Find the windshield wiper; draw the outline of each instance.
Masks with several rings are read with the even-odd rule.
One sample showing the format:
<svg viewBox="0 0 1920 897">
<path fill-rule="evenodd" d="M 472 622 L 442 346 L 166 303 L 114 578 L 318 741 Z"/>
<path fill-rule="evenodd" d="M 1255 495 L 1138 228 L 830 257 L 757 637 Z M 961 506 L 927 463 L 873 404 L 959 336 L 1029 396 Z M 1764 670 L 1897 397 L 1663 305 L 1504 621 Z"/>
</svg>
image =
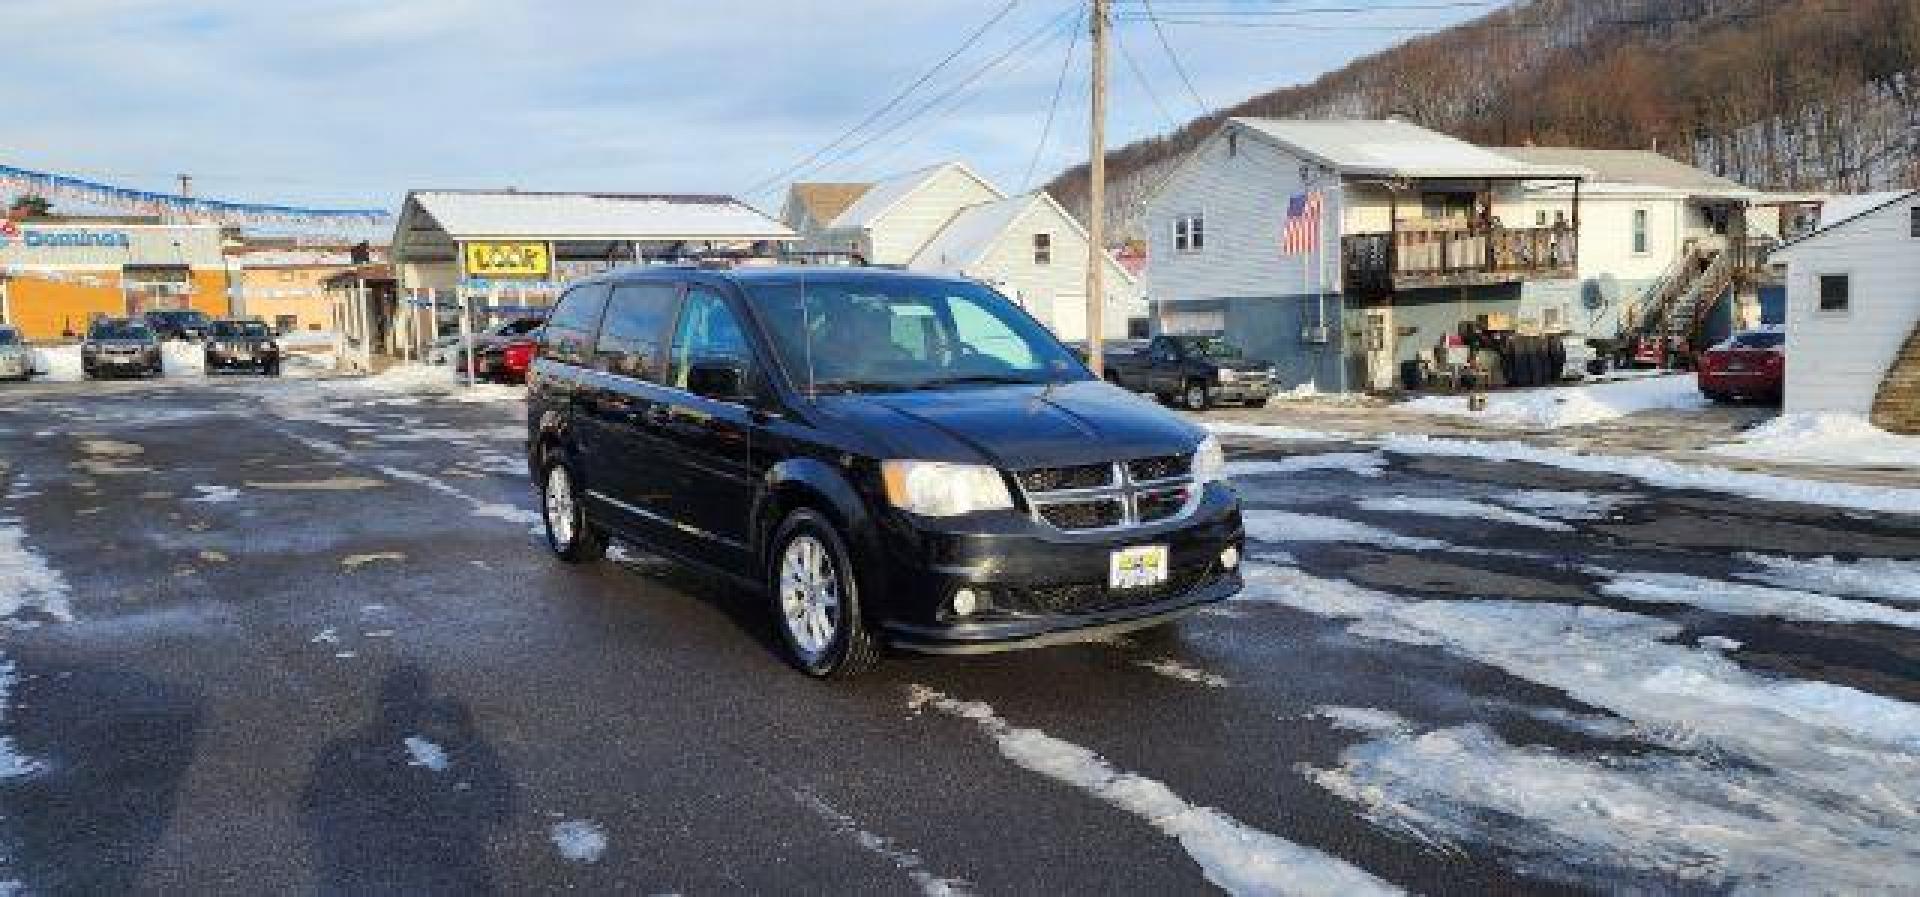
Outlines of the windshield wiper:
<svg viewBox="0 0 1920 897">
<path fill-rule="evenodd" d="M 813 384 L 811 391 L 815 394 L 877 392 L 900 391 L 915 387 L 913 384 L 906 384 L 897 382 L 848 379 L 821 380 Z"/>
</svg>

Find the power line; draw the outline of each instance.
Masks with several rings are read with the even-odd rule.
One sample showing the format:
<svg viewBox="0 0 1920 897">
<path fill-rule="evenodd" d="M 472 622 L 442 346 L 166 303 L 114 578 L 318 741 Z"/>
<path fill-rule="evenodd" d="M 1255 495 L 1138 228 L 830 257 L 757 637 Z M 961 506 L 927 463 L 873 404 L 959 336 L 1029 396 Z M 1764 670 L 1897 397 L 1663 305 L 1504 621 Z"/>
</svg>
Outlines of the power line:
<svg viewBox="0 0 1920 897">
<path fill-rule="evenodd" d="M 1152 85 L 1136 58 L 1122 38 L 1120 30 L 1113 31 L 1114 41 L 1135 77 L 1144 91 L 1166 120 L 1171 129 L 1178 129 L 1179 123 Z"/>
<path fill-rule="evenodd" d="M 827 144 L 800 161 L 754 184 L 744 195 L 752 196 L 800 171 L 887 114 L 978 42 L 988 31 L 1008 15 L 1021 0 L 1009 0 L 995 14 L 971 33 L 964 42 L 918 78 L 869 115 Z"/>
<path fill-rule="evenodd" d="M 1039 162 L 1050 140 L 1051 132 L 1064 91 L 1066 80 L 1078 46 L 1081 19 L 1077 14 L 1069 23 L 1071 37 L 1061 65 L 1055 89 L 1049 105 L 1043 129 L 1022 181 L 1021 193 L 1029 191 Z"/>
<path fill-rule="evenodd" d="M 853 157 L 875 143 L 891 135 L 972 86 L 1037 40 L 1051 33 L 1076 12 L 1069 10 L 1048 20 L 1039 29 L 1030 33 L 976 69 L 968 76 L 945 91 L 852 146 L 846 148 L 833 157 L 810 167 L 808 171 L 819 171 Z"/>
<path fill-rule="evenodd" d="M 1142 0 L 1143 6 L 1160 42 L 1175 70 L 1179 75 L 1203 115 L 1210 114 L 1212 109 L 1201 97 L 1190 76 L 1172 46 L 1165 31 L 1153 9 L 1152 0 Z"/>
</svg>

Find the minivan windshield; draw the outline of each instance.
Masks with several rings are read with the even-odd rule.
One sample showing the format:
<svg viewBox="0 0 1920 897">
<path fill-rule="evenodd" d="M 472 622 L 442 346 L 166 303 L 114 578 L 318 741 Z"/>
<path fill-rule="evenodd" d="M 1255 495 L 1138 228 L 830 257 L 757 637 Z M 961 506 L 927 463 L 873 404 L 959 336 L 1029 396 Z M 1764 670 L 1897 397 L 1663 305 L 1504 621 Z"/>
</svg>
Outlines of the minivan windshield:
<svg viewBox="0 0 1920 897">
<path fill-rule="evenodd" d="M 119 322 L 104 322 L 93 326 L 88 337 L 94 340 L 148 340 L 152 338 L 151 331 L 142 325 Z"/>
<path fill-rule="evenodd" d="M 778 362 L 795 385 L 822 391 L 888 391 L 937 388 L 970 384 L 1039 384 L 1089 379 L 1091 373 L 1051 334 L 993 290 L 963 281 L 901 279 L 837 278 L 828 275 L 797 280 L 745 284 L 750 299 L 769 330 Z"/>
<path fill-rule="evenodd" d="M 258 322 L 236 321 L 221 321 L 214 323 L 212 330 L 213 335 L 220 338 L 266 338 L 270 336 L 265 324 Z"/>
</svg>

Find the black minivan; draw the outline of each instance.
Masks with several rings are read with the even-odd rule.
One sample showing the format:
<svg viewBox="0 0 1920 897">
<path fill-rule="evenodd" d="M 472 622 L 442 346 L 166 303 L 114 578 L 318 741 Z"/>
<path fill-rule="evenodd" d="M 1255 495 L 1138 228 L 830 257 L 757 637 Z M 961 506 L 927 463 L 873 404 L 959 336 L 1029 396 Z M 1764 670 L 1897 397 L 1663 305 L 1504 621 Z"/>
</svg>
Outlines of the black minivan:
<svg viewBox="0 0 1920 897">
<path fill-rule="evenodd" d="M 551 314 L 529 377 L 529 456 L 552 550 L 569 563 L 597 560 L 614 535 L 718 573 L 766 595 L 781 640 L 799 669 L 819 677 L 848 675 L 873 666 L 882 645 L 936 653 L 970 653 L 1067 642 L 1161 624 L 1241 589 L 1242 517 L 1218 441 L 1186 419 L 1096 378 L 1053 335 L 1003 296 L 974 281 L 879 269 L 643 267 L 615 271 L 572 284 Z"/>
</svg>

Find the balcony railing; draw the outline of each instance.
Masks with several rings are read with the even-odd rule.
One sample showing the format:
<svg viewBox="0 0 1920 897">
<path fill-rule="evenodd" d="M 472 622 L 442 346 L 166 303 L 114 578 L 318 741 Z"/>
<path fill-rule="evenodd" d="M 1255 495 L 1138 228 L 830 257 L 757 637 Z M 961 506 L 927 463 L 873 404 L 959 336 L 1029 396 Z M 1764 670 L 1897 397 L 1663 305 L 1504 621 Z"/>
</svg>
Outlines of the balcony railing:
<svg viewBox="0 0 1920 897">
<path fill-rule="evenodd" d="M 1380 292 L 1429 286 L 1476 285 L 1526 280 L 1574 278 L 1579 254 L 1575 232 L 1567 228 L 1513 228 L 1493 227 L 1417 230 L 1350 235 L 1344 238 L 1346 284 L 1350 291 Z"/>
</svg>

